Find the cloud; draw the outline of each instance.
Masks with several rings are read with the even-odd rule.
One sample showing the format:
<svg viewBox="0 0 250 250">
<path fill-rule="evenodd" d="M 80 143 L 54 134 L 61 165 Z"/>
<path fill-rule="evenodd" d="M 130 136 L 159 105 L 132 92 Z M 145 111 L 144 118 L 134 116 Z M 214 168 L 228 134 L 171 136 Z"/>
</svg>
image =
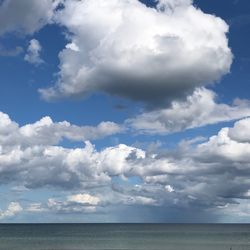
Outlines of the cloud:
<svg viewBox="0 0 250 250">
<path fill-rule="evenodd" d="M 23 52 L 23 48 L 19 46 L 16 47 L 11 49 L 8 49 L 4 47 L 0 44 L 0 56 L 9 57 L 14 57 L 19 55 Z"/>
<path fill-rule="evenodd" d="M 0 35 L 7 33 L 14 32 L 18 32 L 21 34 L 25 33 L 26 34 L 31 34 L 38 30 L 51 21 L 55 10 L 60 1 L 56 0 L 42 0 L 44 1 L 36 0 L 24 0 L 20 1 L 12 0 L 4 0 L 0 2 Z"/>
<path fill-rule="evenodd" d="M 195 128 L 217 123 L 239 119 L 245 117 L 250 116 L 250 102 L 245 100 L 236 99 L 232 105 L 229 105 L 216 102 L 216 96 L 213 91 L 203 88 L 199 88 L 184 101 L 174 101 L 169 108 L 163 108 L 143 113 L 134 118 L 126 120 L 126 123 L 136 131 L 140 133 L 157 134 L 167 134 L 193 128 Z"/>
<path fill-rule="evenodd" d="M 120 204 L 132 206 L 138 205 L 147 206 L 155 206 L 159 205 L 158 198 L 151 197 L 149 197 L 153 195 L 151 194 L 135 194 L 132 192 L 127 192 L 127 194 L 118 194 L 122 197 L 119 198 L 121 199 L 119 202 Z"/>
<path fill-rule="evenodd" d="M 250 129 L 249 131 L 250 123 L 250 118 L 245 118 L 247 119 L 243 119 L 235 123 L 234 127 L 229 129 L 228 134 L 230 138 L 238 142 L 246 143 L 250 143 Z"/>
<path fill-rule="evenodd" d="M 105 191 L 101 190 L 100 189 L 98 194 L 101 198 L 92 195 L 86 194 L 79 194 L 68 196 L 63 199 L 50 198 L 47 203 L 42 206 L 51 212 L 55 212 L 60 214 L 71 213 L 85 213 L 89 214 L 96 213 L 102 213 L 108 208 L 112 208 L 112 206 L 126 206 L 130 207 L 137 206 L 157 206 L 157 202 L 155 199 L 143 196 L 135 195 L 129 195 L 114 192 L 110 189 L 105 188 Z M 108 191 L 108 193 L 104 194 Z"/>
<path fill-rule="evenodd" d="M 69 149 L 56 146 L 42 146 L 36 145 L 23 149 L 15 147 L 0 155 L 1 169 L 2 174 L 1 178 L 3 182 L 16 180 L 16 178 L 27 187 L 32 189 L 46 186 L 57 187 L 68 190 L 76 188 L 87 188 L 96 187 L 109 184 L 113 175 L 125 174 L 132 166 L 126 162 L 126 158 L 135 151 L 140 153 L 140 150 L 128 146 L 122 145 L 112 148 L 107 148 L 100 152 L 96 152 L 94 146 L 87 141 L 84 148 Z"/>
<path fill-rule="evenodd" d="M 87 194 L 75 194 L 77 195 L 68 196 L 66 200 L 65 201 L 57 200 L 59 199 L 50 198 L 47 203 L 47 207 L 52 211 L 54 211 L 58 213 L 92 213 L 96 212 L 96 207 L 100 202 L 101 200 L 97 197 Z"/>
<path fill-rule="evenodd" d="M 247 167 L 250 160 L 250 145 L 247 136 L 249 132 L 249 126 L 245 133 L 246 137 L 244 141 L 242 138 L 241 125 L 249 121 L 249 119 L 238 121 L 232 129 L 227 127 L 221 129 L 218 135 L 212 136 L 209 141 L 199 145 L 197 151 L 199 156 L 206 161 L 210 161 L 213 157 L 217 159 L 218 163 L 222 163 L 230 161 L 231 163 L 237 165 L 237 163 L 242 163 L 237 166 L 241 168 Z"/>
<path fill-rule="evenodd" d="M 54 123 L 49 118 L 45 118 L 38 122 L 21 127 L 10 119 L 7 115 L 2 113 L 0 121 L 0 180 L 2 185 L 12 183 L 24 187 L 23 192 L 28 192 L 40 188 L 48 188 L 53 190 L 64 189 L 59 198 L 55 196 L 43 203 L 37 199 L 24 209 L 33 213 L 43 212 L 57 214 L 89 213 L 94 214 L 120 214 L 125 207 L 132 211 L 144 207 L 141 217 L 147 209 L 151 216 L 167 220 L 166 211 L 183 211 L 189 216 L 195 211 L 204 215 L 220 214 L 222 210 L 227 214 L 230 208 L 234 208 L 249 198 L 250 188 L 249 175 L 250 148 L 248 141 L 248 118 L 237 121 L 234 126 L 222 128 L 219 133 L 207 139 L 195 138 L 188 141 L 182 141 L 175 149 L 156 149 L 147 151 L 134 146 L 122 144 L 97 150 L 93 144 L 86 140 L 84 147 L 68 148 L 58 145 L 58 138 L 64 135 L 75 134 L 75 130 L 71 130 L 73 125 L 67 126 L 63 123 Z M 78 136 L 82 135 L 82 129 L 78 127 L 76 131 L 81 131 Z M 239 133 L 244 126 L 245 133 Z M 242 139 L 245 134 L 246 139 Z M 159 214 L 155 214 L 159 210 Z"/>
<path fill-rule="evenodd" d="M 100 202 L 100 198 L 87 194 L 75 194 L 77 195 L 72 195 L 68 197 L 68 201 L 71 202 L 79 203 L 81 204 L 96 205 Z"/>
<path fill-rule="evenodd" d="M 44 205 L 41 203 L 31 203 L 25 210 L 29 212 L 36 213 L 44 212 L 48 210 L 42 206 Z"/>
<path fill-rule="evenodd" d="M 113 0 L 109 1 L 95 0 L 79 1 L 64 1 L 64 7 L 57 11 L 55 15 L 55 22 L 67 28 L 70 42 L 60 54 L 60 67 L 59 78 L 54 87 L 39 90 L 45 100 L 49 100 L 60 97 L 84 96 L 97 91 L 119 96 L 138 101 L 142 101 L 148 104 L 170 103 L 174 100 L 184 98 L 197 87 L 219 80 L 221 76 L 229 72 L 232 59 L 232 54 L 229 48 L 226 34 L 229 26 L 220 18 L 204 13 L 193 5 L 191 1 L 159 1 L 157 8 L 151 8 L 136 0 L 125 1 Z"/>
<path fill-rule="evenodd" d="M 0 112 L 0 141 L 1 145 L 18 146 L 27 147 L 35 145 L 56 145 L 64 138 L 68 139 L 72 141 L 77 141 L 92 140 L 119 133 L 123 131 L 122 126 L 112 122 L 101 122 L 97 127 L 91 126 L 78 126 L 71 124 L 67 121 L 59 122 L 53 122 L 50 117 L 44 117 L 40 120 L 32 124 L 27 124 L 20 127 L 18 124 L 11 120 L 7 114 Z"/>
<path fill-rule="evenodd" d="M 26 187 L 31 186 L 31 187 L 49 185 L 55 185 L 66 188 L 83 185 L 86 180 L 90 178 L 90 185 L 107 181 L 109 177 L 103 173 L 100 173 L 96 165 L 98 158 L 93 147 L 90 143 L 86 142 L 86 147 L 81 149 L 69 149 L 58 146 L 62 139 L 65 138 L 74 141 L 83 141 L 86 139 L 96 139 L 122 132 L 123 128 L 116 124 L 111 122 L 102 122 L 97 127 L 85 126 L 80 127 L 65 121 L 63 122 L 54 123 L 50 117 L 45 117 L 38 121 L 32 124 L 27 124 L 21 127 L 16 123 L 11 120 L 7 114 L 0 113 L 0 169 L 1 175 L 0 179 L 4 182 L 8 181 L 9 177 L 13 182 L 17 178 L 21 177 L 23 183 Z M 129 154 L 129 150 L 124 154 L 125 158 Z M 108 156 L 105 161 L 112 160 Z M 54 179 L 55 175 L 59 178 Z"/>
<path fill-rule="evenodd" d="M 44 63 L 45 62 L 41 59 L 40 54 L 42 50 L 42 48 L 38 40 L 34 39 L 33 39 L 31 40 L 30 40 L 26 55 L 25 54 L 24 60 L 32 64 L 37 65 Z"/>
<path fill-rule="evenodd" d="M 12 217 L 16 215 L 22 211 L 23 209 L 19 203 L 17 202 L 11 202 L 5 211 L 1 211 L 0 209 L 0 220 L 3 219 L 4 219 L 8 217 Z"/>
</svg>

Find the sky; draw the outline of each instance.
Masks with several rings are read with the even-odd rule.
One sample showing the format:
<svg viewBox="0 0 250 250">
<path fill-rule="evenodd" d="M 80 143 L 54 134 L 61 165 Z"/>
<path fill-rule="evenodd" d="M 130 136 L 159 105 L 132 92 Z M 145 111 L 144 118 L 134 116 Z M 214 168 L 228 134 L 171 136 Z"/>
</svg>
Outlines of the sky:
<svg viewBox="0 0 250 250">
<path fill-rule="evenodd" d="M 176 223 L 250 223 L 250 70 L 250 2 L 246 0 L 209 1 L 205 0 L 24 0 L 0 0 L 0 223 L 12 223 L 73 222 L 82 223 L 135 222 Z"/>
</svg>

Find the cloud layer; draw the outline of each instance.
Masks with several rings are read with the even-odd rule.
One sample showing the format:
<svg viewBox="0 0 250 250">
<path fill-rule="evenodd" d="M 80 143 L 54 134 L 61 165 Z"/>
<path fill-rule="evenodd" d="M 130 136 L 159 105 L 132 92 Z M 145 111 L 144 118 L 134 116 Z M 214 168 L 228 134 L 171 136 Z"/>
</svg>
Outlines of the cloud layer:
<svg viewBox="0 0 250 250">
<path fill-rule="evenodd" d="M 24 186 L 26 191 L 41 188 L 49 187 L 55 190 L 59 188 L 65 191 L 65 197 L 52 197 L 42 204 L 38 199 L 25 207 L 21 204 L 25 211 L 36 213 L 49 212 L 60 214 L 81 213 L 97 213 L 108 214 L 112 211 L 118 214 L 125 207 L 137 209 L 141 206 L 149 208 L 154 213 L 155 209 L 162 209 L 160 216 L 167 216 L 166 211 L 186 211 L 188 215 L 194 210 L 208 214 L 235 211 L 241 212 L 241 203 L 243 217 L 250 216 L 245 211 L 245 201 L 250 198 L 249 166 L 250 156 L 249 138 L 250 118 L 237 121 L 233 127 L 226 127 L 220 130 L 218 134 L 211 137 L 207 140 L 194 139 L 190 141 L 183 141 L 173 150 L 166 149 L 146 151 L 134 146 L 122 144 L 97 150 L 93 144 L 87 141 L 84 148 L 68 148 L 58 145 L 59 139 L 63 136 L 70 139 L 79 140 L 85 137 L 93 137 L 93 133 L 88 134 L 88 129 L 76 127 L 67 123 L 54 123 L 48 118 L 44 118 L 36 123 L 20 127 L 2 112 L 0 122 L 0 175 L 1 183 Z M 10 212 L 2 212 L 3 219 Z M 91 128 L 97 131 L 99 128 Z M 113 133 L 117 132 L 115 128 Z"/>
<path fill-rule="evenodd" d="M 102 1 L 103 0 L 72 1 L 66 0 L 62 9 L 57 12 L 54 18 L 55 22 L 67 28 L 70 34 L 68 36 L 70 42 L 60 54 L 60 76 L 56 85 L 50 88 L 39 90 L 43 97 L 48 100 L 61 97 L 83 96 L 98 91 L 152 104 L 156 104 L 164 102 L 168 104 L 173 100 L 184 97 L 192 92 L 198 86 L 202 86 L 217 80 L 229 71 L 232 60 L 232 55 L 228 45 L 226 34 L 228 30 L 227 24 L 221 19 L 212 15 L 206 14 L 192 5 L 192 1 L 178 1 L 162 0 L 158 2 L 157 8 L 149 8 L 137 0 L 122 1 L 118 0 Z"/>
</svg>

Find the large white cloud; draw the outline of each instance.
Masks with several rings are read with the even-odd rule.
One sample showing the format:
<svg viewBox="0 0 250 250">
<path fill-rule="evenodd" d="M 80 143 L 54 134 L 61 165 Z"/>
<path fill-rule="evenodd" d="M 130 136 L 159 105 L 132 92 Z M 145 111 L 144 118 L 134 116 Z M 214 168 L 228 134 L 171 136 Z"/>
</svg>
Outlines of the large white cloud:
<svg viewBox="0 0 250 250">
<path fill-rule="evenodd" d="M 68 37 L 71 41 L 60 54 L 60 76 L 56 85 L 50 88 L 39 90 L 45 99 L 52 99 L 57 97 L 82 96 L 97 91 L 101 91 L 131 99 L 152 103 L 165 102 L 169 103 L 177 98 L 182 98 L 193 91 L 197 87 L 213 82 L 229 71 L 232 60 L 232 56 L 226 35 L 228 28 L 227 24 L 220 18 L 204 13 L 193 5 L 191 1 L 160 1 L 157 8 L 149 8 L 137 0 L 122 1 L 118 0 L 87 0 L 83 1 L 65 0 L 64 8 L 56 12 L 55 21 L 59 24 L 65 26 L 70 33 Z"/>
<path fill-rule="evenodd" d="M 18 32 L 22 34 L 24 33 L 29 34 L 33 33 L 45 25 L 50 22 L 54 14 L 55 9 L 60 1 L 61 0 L 24 0 L 20 1 L 14 0 L 4 0 L 0 2 L 0 35 L 10 32 Z"/>
<path fill-rule="evenodd" d="M 166 134 L 181 131 L 188 129 L 200 127 L 211 124 L 239 119 L 245 117 L 250 116 L 250 102 L 245 100 L 236 99 L 232 105 L 229 105 L 216 102 L 216 94 L 210 90 L 203 88 L 195 90 L 193 94 L 187 97 L 187 100 L 183 101 L 176 101 L 172 103 L 171 107 L 167 108 L 161 108 L 157 110 L 149 111 L 141 114 L 134 118 L 127 120 L 127 124 L 138 132 L 140 133 L 159 134 Z M 245 135 L 246 127 L 248 122 L 243 120 L 236 126 L 244 126 L 241 131 L 237 129 L 237 132 L 242 133 L 242 137 L 249 140 L 249 136 Z"/>
</svg>

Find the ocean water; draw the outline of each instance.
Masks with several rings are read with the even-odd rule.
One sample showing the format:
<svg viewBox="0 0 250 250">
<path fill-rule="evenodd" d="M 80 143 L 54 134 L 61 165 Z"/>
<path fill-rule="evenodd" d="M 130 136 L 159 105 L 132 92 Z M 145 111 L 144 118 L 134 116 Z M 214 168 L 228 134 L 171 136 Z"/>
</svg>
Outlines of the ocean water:
<svg viewBox="0 0 250 250">
<path fill-rule="evenodd" d="M 162 224 L 0 224 L 0 250 L 231 250 L 250 250 L 250 224 Z"/>
</svg>

